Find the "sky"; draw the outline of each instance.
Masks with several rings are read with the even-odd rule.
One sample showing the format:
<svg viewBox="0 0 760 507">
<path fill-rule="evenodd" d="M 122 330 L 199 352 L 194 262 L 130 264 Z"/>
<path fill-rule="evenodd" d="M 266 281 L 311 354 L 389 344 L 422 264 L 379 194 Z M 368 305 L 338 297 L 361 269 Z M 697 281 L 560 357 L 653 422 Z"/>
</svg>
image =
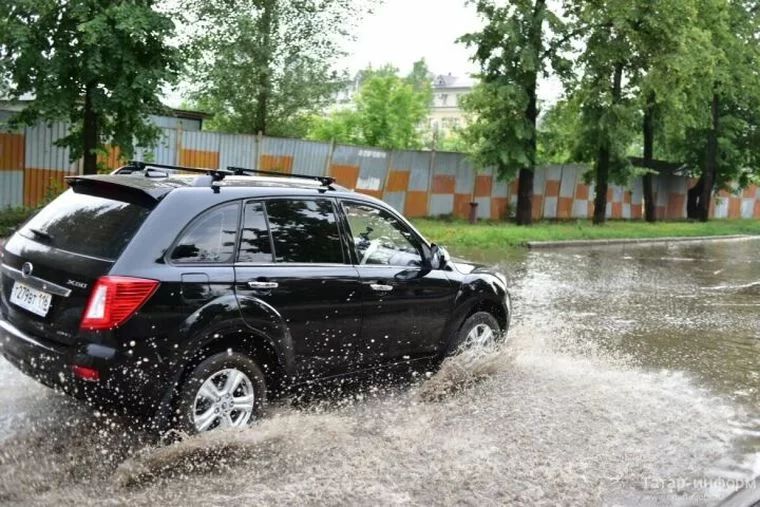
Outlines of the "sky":
<svg viewBox="0 0 760 507">
<path fill-rule="evenodd" d="M 474 50 L 455 42 L 463 34 L 479 30 L 483 24 L 476 12 L 474 4 L 468 5 L 465 0 L 385 0 L 382 4 L 358 26 L 356 41 L 346 47 L 350 54 L 347 65 L 352 72 L 366 68 L 370 63 L 374 66 L 392 63 L 404 73 L 410 71 L 414 62 L 424 57 L 433 74 L 449 74 L 461 77 L 477 72 L 478 66 L 470 60 Z M 557 79 L 543 79 L 539 87 L 539 98 L 552 103 L 561 96 L 562 88 Z"/>
<path fill-rule="evenodd" d="M 456 39 L 466 33 L 478 30 L 481 24 L 472 5 L 466 6 L 464 0 L 386 0 L 358 25 L 356 41 L 346 47 L 351 54 L 347 63 L 351 71 L 357 71 L 371 64 L 375 66 L 391 63 L 408 73 L 414 62 L 424 57 L 433 73 L 463 76 L 477 71 L 477 66 L 469 60 L 472 52 L 463 45 L 455 43 Z"/>
<path fill-rule="evenodd" d="M 462 78 L 478 71 L 477 65 L 470 60 L 473 50 L 455 42 L 461 35 L 478 30 L 482 25 L 473 5 L 468 5 L 465 0 L 384 0 L 356 26 L 356 40 L 349 42 L 345 47 L 349 55 L 342 65 L 354 73 L 371 65 L 376 67 L 389 63 L 399 68 L 402 73 L 409 73 L 414 62 L 424 57 L 431 71 L 436 74 L 451 74 Z M 539 89 L 539 98 L 552 102 L 561 95 L 561 87 L 555 79 L 541 81 Z M 182 100 L 178 92 L 168 93 L 166 99 L 169 104 L 176 107 Z"/>
</svg>

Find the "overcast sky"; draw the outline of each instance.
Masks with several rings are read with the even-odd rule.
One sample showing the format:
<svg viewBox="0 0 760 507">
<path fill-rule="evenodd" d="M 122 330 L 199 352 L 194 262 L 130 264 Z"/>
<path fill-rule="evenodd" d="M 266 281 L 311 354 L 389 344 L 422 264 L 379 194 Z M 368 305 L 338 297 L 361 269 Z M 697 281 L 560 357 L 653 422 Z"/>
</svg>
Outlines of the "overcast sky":
<svg viewBox="0 0 760 507">
<path fill-rule="evenodd" d="M 466 6 L 464 0 L 386 0 L 358 26 L 357 40 L 347 48 L 351 54 L 348 64 L 352 71 L 360 70 L 370 63 L 374 66 L 392 63 L 405 72 L 411 69 L 413 62 L 424 56 L 433 72 L 441 74 L 450 73 L 461 76 L 477 71 L 477 67 L 469 60 L 472 52 L 463 45 L 454 43 L 463 34 L 477 30 L 480 25 L 474 6 Z"/>
<path fill-rule="evenodd" d="M 473 50 L 455 42 L 463 34 L 479 30 L 482 24 L 476 13 L 474 5 L 467 5 L 465 0 L 386 0 L 376 10 L 361 23 L 357 31 L 358 39 L 348 49 L 351 55 L 347 63 L 352 71 L 360 70 L 370 63 L 374 66 L 392 63 L 407 73 L 414 63 L 423 56 L 432 72 L 439 74 L 451 74 L 462 77 L 478 71 L 477 65 L 470 61 Z M 561 87 L 556 80 L 543 80 L 538 94 L 543 100 L 555 101 L 561 93 Z"/>
<path fill-rule="evenodd" d="M 410 70 L 414 62 L 424 57 L 431 71 L 437 74 L 449 74 L 464 77 L 479 70 L 470 59 L 473 51 L 455 42 L 462 34 L 478 30 L 482 25 L 472 5 L 467 5 L 465 0 L 385 0 L 375 10 L 373 14 L 367 16 L 357 27 L 357 39 L 345 47 L 350 55 L 343 65 L 353 72 L 366 68 L 368 64 L 379 66 L 389 63 L 395 65 L 404 73 Z M 546 81 L 541 84 L 539 94 L 542 99 L 552 101 L 561 94 L 561 88 L 555 81 Z M 181 99 L 178 93 L 169 93 L 166 100 L 176 107 Z"/>
</svg>

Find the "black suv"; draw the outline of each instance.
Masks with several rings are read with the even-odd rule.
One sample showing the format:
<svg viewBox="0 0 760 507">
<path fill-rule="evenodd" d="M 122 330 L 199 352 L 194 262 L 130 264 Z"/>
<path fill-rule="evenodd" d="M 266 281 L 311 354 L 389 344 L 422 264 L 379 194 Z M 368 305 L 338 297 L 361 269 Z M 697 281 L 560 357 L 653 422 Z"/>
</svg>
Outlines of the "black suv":
<svg viewBox="0 0 760 507">
<path fill-rule="evenodd" d="M 218 171 L 132 163 L 110 175 L 69 177 L 69 189 L 33 217 L 8 240 L 1 254 L 0 353 L 20 370 L 47 385 L 97 404 L 114 402 L 135 414 L 147 415 L 163 427 L 170 426 L 193 432 L 247 424 L 258 416 L 268 395 L 308 382 L 400 364 L 442 358 L 472 344 L 494 343 L 505 337 L 512 311 L 504 275 L 450 259 L 444 250 L 427 242 L 406 220 L 382 201 L 342 188 L 326 177 L 281 175 L 234 168 Z"/>
</svg>

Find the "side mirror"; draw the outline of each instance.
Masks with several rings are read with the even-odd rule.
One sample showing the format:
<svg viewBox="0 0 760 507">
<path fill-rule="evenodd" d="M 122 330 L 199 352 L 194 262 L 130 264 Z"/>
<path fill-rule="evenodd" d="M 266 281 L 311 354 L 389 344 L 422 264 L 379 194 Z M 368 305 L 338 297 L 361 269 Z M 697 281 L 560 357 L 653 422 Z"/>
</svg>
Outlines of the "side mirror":
<svg viewBox="0 0 760 507">
<path fill-rule="evenodd" d="M 443 269 L 447 266 L 450 260 L 450 256 L 446 249 L 437 245 L 433 244 L 431 250 L 431 255 L 430 264 L 431 268 L 436 270 Z"/>
</svg>

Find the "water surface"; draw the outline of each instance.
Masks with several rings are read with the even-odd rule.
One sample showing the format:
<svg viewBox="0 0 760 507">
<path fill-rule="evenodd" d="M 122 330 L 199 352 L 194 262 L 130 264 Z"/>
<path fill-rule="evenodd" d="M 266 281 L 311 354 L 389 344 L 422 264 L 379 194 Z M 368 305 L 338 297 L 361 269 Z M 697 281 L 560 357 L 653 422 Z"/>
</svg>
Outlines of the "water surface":
<svg viewBox="0 0 760 507">
<path fill-rule="evenodd" d="M 344 390 L 303 403 L 274 405 L 270 418 L 249 431 L 205 437 L 154 451 L 143 432 L 118 420 L 91 411 L 28 380 L 0 359 L 0 504 L 57 504 L 212 505 L 232 503 L 246 505 L 451 505 L 710 505 L 760 469 L 756 460 L 759 439 L 758 402 L 760 279 L 760 262 L 755 254 L 760 241 L 685 244 L 543 251 L 453 252 L 499 265 L 512 281 L 516 312 L 507 349 L 474 364 L 452 363 L 439 372 L 422 372 L 412 383 Z"/>
</svg>

